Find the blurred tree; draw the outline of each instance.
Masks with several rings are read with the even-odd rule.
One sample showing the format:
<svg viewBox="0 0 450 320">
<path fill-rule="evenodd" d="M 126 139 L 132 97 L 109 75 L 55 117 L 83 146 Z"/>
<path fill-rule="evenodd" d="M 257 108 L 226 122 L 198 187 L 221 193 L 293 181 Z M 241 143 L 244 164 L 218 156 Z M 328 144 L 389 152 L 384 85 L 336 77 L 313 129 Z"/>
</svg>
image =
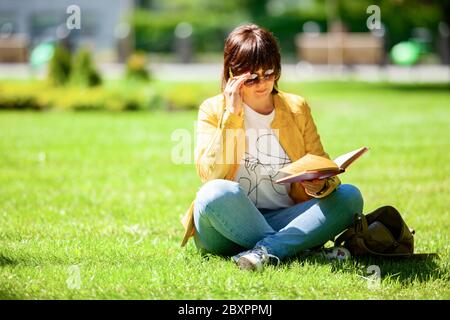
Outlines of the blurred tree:
<svg viewBox="0 0 450 320">
<path fill-rule="evenodd" d="M 48 67 L 48 78 L 49 82 L 53 85 L 58 86 L 66 84 L 69 80 L 71 72 L 71 56 L 70 51 L 65 48 L 62 44 L 58 43 L 55 47 L 53 54 Z"/>
<path fill-rule="evenodd" d="M 126 68 L 126 79 L 131 80 L 144 81 L 148 81 L 150 78 L 149 73 L 146 67 L 147 65 L 147 58 L 144 52 L 135 52 L 127 59 Z"/>
<path fill-rule="evenodd" d="M 175 29 L 181 22 L 188 23 L 192 26 L 192 41 L 194 51 L 201 52 L 215 51 L 216 52 L 223 50 L 223 42 L 226 35 L 234 26 L 244 21 L 249 21 L 249 17 L 246 11 L 237 10 L 237 0 L 232 0 L 225 2 L 220 2 L 201 0 L 174 0 L 170 2 L 154 1 L 151 5 L 159 9 L 145 10 L 137 10 L 132 17 L 132 24 L 134 27 L 136 38 L 136 50 L 163 52 L 169 52 L 174 50 L 175 38 Z"/>
<path fill-rule="evenodd" d="M 137 10 L 132 19 L 136 32 L 137 49 L 148 51 L 173 51 L 174 31 L 179 22 L 187 22 L 193 26 L 192 39 L 195 51 L 199 52 L 214 51 L 219 52 L 223 50 L 223 41 L 226 36 L 234 27 L 247 22 L 253 22 L 272 31 L 279 40 L 284 55 L 294 54 L 295 50 L 294 40 L 296 35 L 302 31 L 303 24 L 308 21 L 315 21 L 321 26 L 321 32 L 327 32 L 328 26 L 327 19 L 335 14 L 336 19 L 342 20 L 350 32 L 368 32 L 366 21 L 369 16 L 366 11 L 369 5 L 378 5 L 381 10 L 381 20 L 385 27 L 388 35 L 388 48 L 401 41 L 408 40 L 411 36 L 412 28 L 421 27 L 429 29 L 436 36 L 439 21 L 446 21 L 449 26 L 449 0 L 335 0 L 245 0 L 214 1 L 206 0 L 141 0 L 139 2 L 144 10 Z"/>
<path fill-rule="evenodd" d="M 338 2 L 338 15 L 348 28 L 350 32 L 368 32 L 366 21 L 369 16 L 366 12 L 367 7 L 371 5 L 379 5 L 381 14 L 381 21 L 384 25 L 388 34 L 387 43 L 387 48 L 389 49 L 399 42 L 409 40 L 412 35 L 412 29 L 419 27 L 426 28 L 436 35 L 439 22 L 444 19 L 443 9 L 447 1 L 435 0 L 390 0 L 386 1 L 376 0 L 364 0 L 352 1 L 334 0 Z"/>
<path fill-rule="evenodd" d="M 262 18 L 267 18 L 267 11 L 268 3 L 272 1 L 270 0 L 243 0 L 239 3 L 243 9 L 245 8 L 253 19 L 257 19 L 258 20 Z"/>
<path fill-rule="evenodd" d="M 71 77 L 71 82 L 76 85 L 81 86 L 90 87 L 102 84 L 100 75 L 95 68 L 91 57 L 91 53 L 87 48 L 82 48 L 77 51 L 74 60 L 73 67 L 73 71 Z"/>
</svg>

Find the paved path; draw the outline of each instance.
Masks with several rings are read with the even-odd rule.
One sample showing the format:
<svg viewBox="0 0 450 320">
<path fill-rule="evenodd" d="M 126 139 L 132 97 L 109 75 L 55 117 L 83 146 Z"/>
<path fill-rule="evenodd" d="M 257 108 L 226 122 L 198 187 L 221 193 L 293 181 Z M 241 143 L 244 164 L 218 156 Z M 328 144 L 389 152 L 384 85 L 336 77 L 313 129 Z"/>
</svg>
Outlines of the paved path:
<svg viewBox="0 0 450 320">
<path fill-rule="evenodd" d="M 450 67 L 438 65 L 422 65 L 411 67 L 387 66 L 383 67 L 370 65 L 340 66 L 316 65 L 312 65 L 305 63 L 297 64 L 286 64 L 282 66 L 282 76 L 284 80 L 291 81 L 319 81 L 328 80 L 343 81 L 354 80 L 375 82 L 379 81 L 413 83 L 450 83 Z M 157 64 L 151 64 L 150 68 L 157 79 L 168 81 L 219 81 L 222 70 L 222 64 L 179 64 L 159 63 Z M 42 78 L 45 76 L 45 69 L 34 70 L 25 64 L 0 64 L 0 79 L 15 79 Z M 114 79 L 120 78 L 123 74 L 124 66 L 120 64 L 100 64 L 99 68 L 105 78 Z"/>
</svg>

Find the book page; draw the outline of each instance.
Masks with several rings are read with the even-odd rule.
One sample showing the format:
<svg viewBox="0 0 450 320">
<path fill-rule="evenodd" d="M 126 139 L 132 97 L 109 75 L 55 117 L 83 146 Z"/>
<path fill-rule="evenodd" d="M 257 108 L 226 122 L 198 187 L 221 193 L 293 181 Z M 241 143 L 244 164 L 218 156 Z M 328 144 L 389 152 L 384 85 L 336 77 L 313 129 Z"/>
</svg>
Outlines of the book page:
<svg viewBox="0 0 450 320">
<path fill-rule="evenodd" d="M 368 148 L 367 147 L 363 147 L 356 150 L 349 152 L 338 157 L 334 159 L 334 161 L 341 169 L 345 169 L 353 162 L 368 150 Z"/>
</svg>

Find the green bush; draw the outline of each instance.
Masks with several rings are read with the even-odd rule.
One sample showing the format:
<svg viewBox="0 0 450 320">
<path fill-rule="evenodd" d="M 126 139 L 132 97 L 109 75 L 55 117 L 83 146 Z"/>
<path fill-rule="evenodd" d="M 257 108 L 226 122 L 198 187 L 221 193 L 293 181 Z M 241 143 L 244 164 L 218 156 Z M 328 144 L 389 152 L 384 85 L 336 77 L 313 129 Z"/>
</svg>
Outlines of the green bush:
<svg viewBox="0 0 450 320">
<path fill-rule="evenodd" d="M 156 83 L 159 86 L 158 91 L 165 101 L 166 101 L 168 110 L 196 110 L 205 99 L 220 93 L 220 83 L 208 83 L 206 86 L 205 83 L 173 83 Z"/>
<path fill-rule="evenodd" d="M 149 52 L 172 52 L 176 43 L 175 30 L 177 26 L 180 22 L 186 22 L 192 25 L 193 29 L 192 36 L 193 51 L 198 52 L 219 52 L 223 50 L 223 46 L 224 40 L 228 32 L 239 23 L 248 17 L 243 13 L 237 12 L 231 15 L 221 12 L 207 11 L 204 9 L 193 12 L 185 11 L 154 11 L 136 10 L 133 14 L 130 21 L 135 31 L 137 50 Z"/>
<path fill-rule="evenodd" d="M 71 72 L 71 56 L 70 51 L 66 49 L 63 45 L 59 44 L 55 47 L 52 58 L 49 63 L 48 70 L 48 79 L 51 84 L 56 86 L 65 85 L 69 81 Z"/>
<path fill-rule="evenodd" d="M 195 7 L 195 4 L 187 4 L 188 8 L 166 9 L 152 11 L 148 10 L 135 10 L 132 15 L 130 21 L 135 31 L 137 49 L 152 52 L 173 52 L 176 41 L 174 32 L 179 22 L 186 22 L 192 25 L 193 31 L 191 37 L 194 52 L 223 52 L 224 41 L 229 32 L 239 25 L 245 22 L 252 22 L 269 29 L 279 40 L 283 54 L 295 55 L 295 36 L 302 31 L 303 23 L 309 20 L 314 20 L 326 27 L 326 17 L 325 12 L 306 12 L 300 9 L 288 10 L 278 15 L 267 15 L 264 3 L 259 4 L 259 1 L 253 1 L 253 8 L 248 8 L 249 2 L 245 3 L 238 0 L 234 0 L 226 4 L 216 4 L 212 2 L 204 1 L 202 6 Z"/>
<path fill-rule="evenodd" d="M 220 93 L 220 83 L 193 82 L 188 83 L 180 82 L 156 82 L 149 83 L 122 80 L 105 82 L 102 86 L 90 87 L 83 87 L 70 85 L 55 87 L 41 81 L 0 81 L 0 109 L 22 109 L 45 110 L 106 110 L 110 111 L 157 110 L 181 111 L 186 110 L 197 110 L 201 103 L 207 98 Z"/>
<path fill-rule="evenodd" d="M 127 58 L 126 67 L 126 72 L 125 77 L 129 80 L 146 81 L 150 80 L 150 76 L 148 71 L 146 67 L 148 62 L 145 53 L 141 52 L 135 52 Z"/>
<path fill-rule="evenodd" d="M 100 75 L 96 70 L 92 60 L 90 51 L 85 48 L 79 49 L 74 58 L 73 67 L 73 71 L 71 77 L 71 83 L 79 86 L 86 87 L 91 87 L 95 86 L 100 85 L 102 81 Z"/>
<path fill-rule="evenodd" d="M 146 110 L 155 110 L 167 108 L 167 103 L 155 89 L 149 86 L 132 84 L 128 85 L 121 82 L 115 85 L 90 87 L 69 86 L 61 87 L 54 87 L 42 82 L 28 82 L 22 83 L 5 81 L 0 83 L 0 109 L 64 110 L 86 111 L 91 110 L 123 111 Z"/>
</svg>

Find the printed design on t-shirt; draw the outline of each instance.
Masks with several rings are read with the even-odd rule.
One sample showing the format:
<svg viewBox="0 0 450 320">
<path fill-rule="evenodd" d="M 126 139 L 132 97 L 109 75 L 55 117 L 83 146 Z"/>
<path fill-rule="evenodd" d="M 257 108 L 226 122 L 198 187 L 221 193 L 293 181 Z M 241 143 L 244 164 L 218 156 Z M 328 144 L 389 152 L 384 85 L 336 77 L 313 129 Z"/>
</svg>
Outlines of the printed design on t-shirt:
<svg viewBox="0 0 450 320">
<path fill-rule="evenodd" d="M 243 189 L 248 191 L 247 196 L 254 195 L 255 201 L 255 206 L 258 206 L 258 186 L 265 182 L 272 187 L 274 192 L 280 195 L 285 195 L 281 190 L 285 190 L 285 186 L 274 183 L 276 180 L 282 177 L 282 173 L 276 171 L 292 162 L 286 154 L 282 155 L 272 154 L 265 152 L 262 143 L 267 143 L 273 136 L 273 134 L 261 134 L 256 140 L 255 146 L 257 152 L 256 157 L 248 152 L 245 152 L 244 161 L 244 167 L 249 177 L 240 177 L 238 181 L 240 185 L 244 187 Z M 252 180 L 257 182 L 252 186 Z"/>
</svg>

